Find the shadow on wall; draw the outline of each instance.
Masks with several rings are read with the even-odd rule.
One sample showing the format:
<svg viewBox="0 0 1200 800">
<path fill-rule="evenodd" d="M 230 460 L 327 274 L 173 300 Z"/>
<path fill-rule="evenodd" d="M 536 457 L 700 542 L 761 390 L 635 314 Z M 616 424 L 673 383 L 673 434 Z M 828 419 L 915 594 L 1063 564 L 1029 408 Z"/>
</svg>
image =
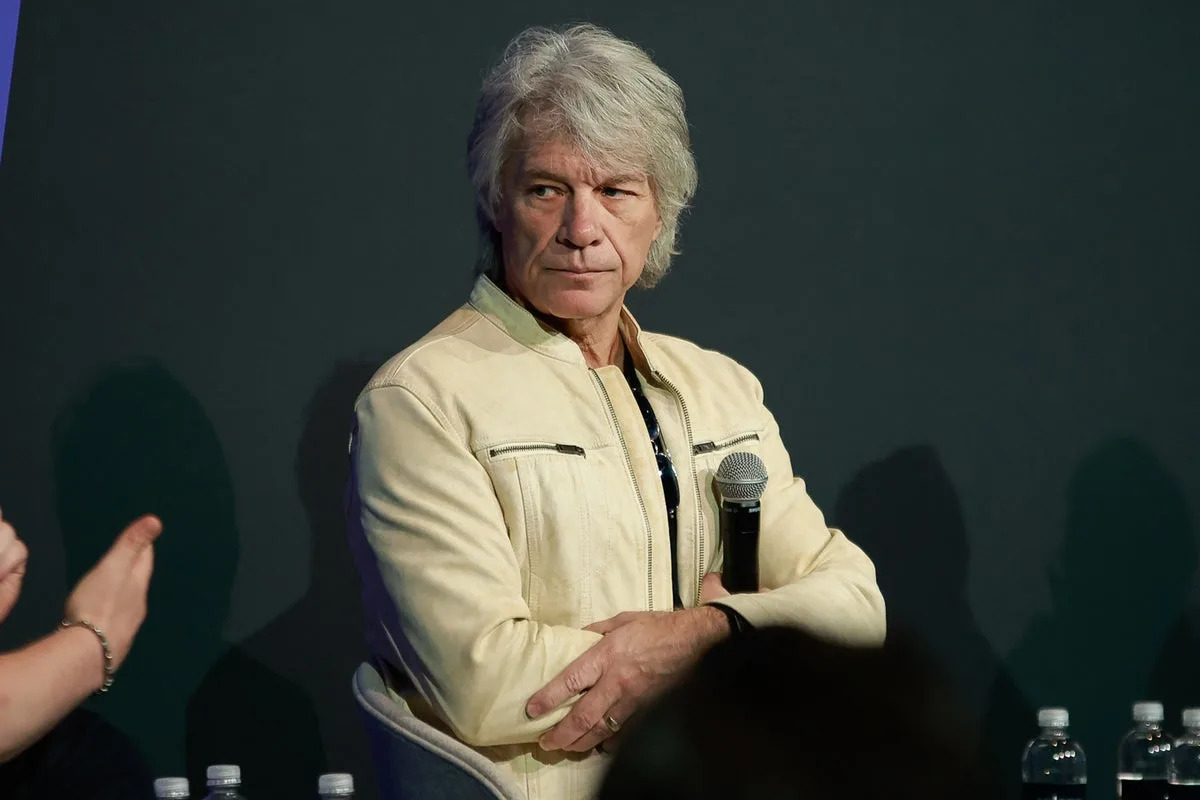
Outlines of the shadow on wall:
<svg viewBox="0 0 1200 800">
<path fill-rule="evenodd" d="M 141 513 L 154 512 L 162 518 L 165 532 L 156 545 L 155 572 L 150 585 L 147 619 L 111 693 L 93 701 L 93 707 L 138 743 L 154 774 L 184 774 L 203 787 L 203 760 L 242 761 L 251 788 L 257 776 L 276 772 L 282 750 L 288 759 L 316 757 L 320 748 L 310 703 L 297 688 L 221 640 L 239 553 L 233 488 L 219 439 L 199 403 L 165 368 L 152 362 L 113 369 L 55 418 L 55 478 L 58 511 L 63 530 L 69 581 L 74 582 L 106 550 L 115 532 Z M 207 706 L 190 699 L 218 658 L 222 664 L 240 663 L 250 694 L 203 698 Z"/>
<path fill-rule="evenodd" d="M 189 771 L 198 771 L 214 758 L 241 758 L 244 771 L 248 763 L 260 764 L 255 773 L 263 782 L 262 790 L 247 784 L 248 797 L 315 797 L 317 775 L 324 771 L 350 772 L 356 777 L 357 798 L 374 797 L 374 775 L 367 743 L 350 689 L 353 672 L 366 656 L 358 582 L 344 533 L 342 498 L 348 472 L 348 444 L 355 398 L 381 362 L 346 361 L 338 363 L 316 390 L 305 409 L 305 421 L 294 464 L 294 476 L 311 531 L 312 571 L 309 589 L 303 597 L 217 664 L 197 693 L 189 724 Z M 298 708 L 281 714 L 271 705 L 262 708 L 260 697 L 265 665 L 288 680 L 304 698 L 303 719 Z M 254 709 L 254 724 L 240 725 L 248 709 Z M 324 744 L 314 728 L 319 718 Z"/>
<path fill-rule="evenodd" d="M 911 637 L 927 648 L 932 661 L 952 688 L 969 718 L 959 726 L 974 735 L 985 766 L 994 776 L 992 782 L 1005 795 L 1016 789 L 1020 748 L 1029 728 L 1027 704 L 973 618 L 968 595 L 969 547 L 964 518 L 956 490 L 933 448 L 911 445 L 863 468 L 840 492 L 831 521 L 869 554 L 877 568 L 877 579 L 887 605 L 889 632 Z M 994 729 L 983 730 L 980 722 L 990 694 L 1003 699 L 1000 715 L 990 722 Z"/>
<path fill-rule="evenodd" d="M 1078 465 L 1068 486 L 1066 532 L 1050 572 L 1053 609 L 1033 622 L 1008 659 L 1011 671 L 1036 705 L 1064 705 L 1070 710 L 1072 733 L 1080 740 L 1088 757 L 1089 796 L 1097 800 L 1115 797 L 1116 749 L 1120 738 L 1131 725 L 1131 703 L 1154 698 L 1167 704 L 1167 730 L 1178 730 L 1178 715 L 1183 703 L 1200 700 L 1194 677 L 1200 673 L 1200 642 L 1183 608 L 1197 567 L 1197 545 L 1182 491 L 1155 455 L 1144 444 L 1132 439 L 1117 439 L 1099 446 Z M 990 720 L 1005 714 L 1003 696 L 992 699 Z"/>
</svg>

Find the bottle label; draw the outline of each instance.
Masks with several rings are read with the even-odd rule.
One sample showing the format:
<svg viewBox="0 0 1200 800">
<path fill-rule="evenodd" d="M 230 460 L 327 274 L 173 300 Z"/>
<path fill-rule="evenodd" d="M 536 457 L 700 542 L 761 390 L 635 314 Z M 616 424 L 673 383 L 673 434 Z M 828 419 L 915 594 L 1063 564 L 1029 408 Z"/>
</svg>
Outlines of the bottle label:
<svg viewBox="0 0 1200 800">
<path fill-rule="evenodd" d="M 1022 787 L 1022 800 L 1086 800 L 1087 784 L 1058 784 L 1036 783 L 1024 783 Z"/>
<path fill-rule="evenodd" d="M 1166 780 L 1150 780 L 1121 778 L 1118 782 L 1118 800 L 1167 800 L 1168 794 L 1168 785 Z"/>
</svg>

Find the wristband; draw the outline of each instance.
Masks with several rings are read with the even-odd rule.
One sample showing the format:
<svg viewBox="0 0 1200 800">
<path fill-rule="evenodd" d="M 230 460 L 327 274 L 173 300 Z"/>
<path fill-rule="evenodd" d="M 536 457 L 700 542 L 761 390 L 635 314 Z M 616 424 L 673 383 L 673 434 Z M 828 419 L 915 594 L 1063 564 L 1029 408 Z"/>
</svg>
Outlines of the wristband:
<svg viewBox="0 0 1200 800">
<path fill-rule="evenodd" d="M 749 622 L 739 613 L 735 610 L 719 603 L 709 603 L 708 605 L 722 612 L 727 618 L 732 636 L 737 637 L 743 634 L 752 628 Z"/>
</svg>

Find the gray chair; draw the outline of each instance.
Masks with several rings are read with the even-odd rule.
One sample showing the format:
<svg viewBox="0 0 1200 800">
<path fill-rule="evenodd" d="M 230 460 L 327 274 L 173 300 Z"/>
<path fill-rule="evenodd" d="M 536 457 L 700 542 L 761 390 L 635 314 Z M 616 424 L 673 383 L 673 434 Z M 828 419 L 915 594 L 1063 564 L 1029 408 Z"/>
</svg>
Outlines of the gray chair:
<svg viewBox="0 0 1200 800">
<path fill-rule="evenodd" d="M 392 699 L 378 671 L 370 663 L 362 663 L 354 676 L 353 693 L 363 715 L 383 800 L 527 800 L 523 790 L 516 785 L 511 775 L 471 748 L 418 718 Z"/>
</svg>

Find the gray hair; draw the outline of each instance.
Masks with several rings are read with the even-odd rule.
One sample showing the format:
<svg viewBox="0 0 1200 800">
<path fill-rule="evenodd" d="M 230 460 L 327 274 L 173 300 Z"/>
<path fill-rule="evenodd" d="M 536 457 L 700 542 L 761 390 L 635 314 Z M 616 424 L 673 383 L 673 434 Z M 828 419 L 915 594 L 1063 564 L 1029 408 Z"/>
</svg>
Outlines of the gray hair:
<svg viewBox="0 0 1200 800">
<path fill-rule="evenodd" d="M 664 276 L 676 251 L 679 219 L 696 190 L 697 173 L 684 112 L 682 89 L 641 48 L 597 26 L 585 23 L 559 31 L 534 26 L 515 36 L 483 83 L 468 144 L 467 167 L 474 190 L 481 245 L 477 271 L 500 279 L 503 267 L 499 235 L 495 228 L 495 212 L 500 199 L 503 170 L 517 146 L 549 136 L 563 136 L 595 164 L 637 169 L 647 175 L 662 224 L 661 233 L 651 245 L 638 286 L 652 287 Z"/>
</svg>

